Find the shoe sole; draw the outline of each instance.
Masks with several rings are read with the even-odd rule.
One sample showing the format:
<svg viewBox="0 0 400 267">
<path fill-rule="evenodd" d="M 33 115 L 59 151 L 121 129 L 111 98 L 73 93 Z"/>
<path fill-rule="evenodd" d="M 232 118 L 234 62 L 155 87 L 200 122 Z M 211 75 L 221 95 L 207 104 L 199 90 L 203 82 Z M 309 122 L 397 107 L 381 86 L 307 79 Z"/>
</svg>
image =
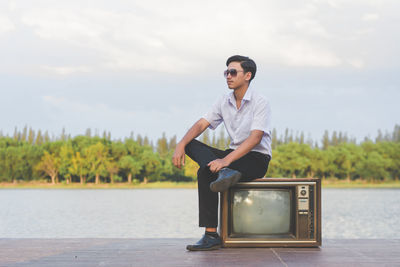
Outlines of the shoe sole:
<svg viewBox="0 0 400 267">
<path fill-rule="evenodd" d="M 189 251 L 205 251 L 216 250 L 222 247 L 220 246 L 222 245 L 217 245 L 207 248 L 196 248 L 189 245 L 185 248 Z"/>
<path fill-rule="evenodd" d="M 224 179 L 220 181 L 211 183 L 210 186 L 211 191 L 216 192 L 223 192 L 227 190 L 230 187 L 234 185 L 240 180 L 241 176 L 240 172 L 236 174 L 235 173 L 232 177 Z"/>
</svg>

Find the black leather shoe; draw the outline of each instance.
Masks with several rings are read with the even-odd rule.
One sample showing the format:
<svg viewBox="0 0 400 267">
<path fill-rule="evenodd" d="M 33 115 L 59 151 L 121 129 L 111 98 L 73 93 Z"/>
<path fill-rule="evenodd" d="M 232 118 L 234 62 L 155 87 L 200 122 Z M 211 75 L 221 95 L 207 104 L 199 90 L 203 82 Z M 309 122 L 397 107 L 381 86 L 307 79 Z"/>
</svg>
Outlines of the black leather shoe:
<svg viewBox="0 0 400 267">
<path fill-rule="evenodd" d="M 210 187 L 211 191 L 216 192 L 223 192 L 227 190 L 230 187 L 236 184 L 240 179 L 242 175 L 240 172 L 229 168 L 223 168 L 218 172 L 218 177 L 215 181 L 210 184 Z"/>
<path fill-rule="evenodd" d="M 210 235 L 204 234 L 203 236 L 196 244 L 192 245 L 187 245 L 186 249 L 190 251 L 200 251 L 215 250 L 221 247 L 221 243 L 222 243 L 220 236 L 214 237 Z"/>
</svg>

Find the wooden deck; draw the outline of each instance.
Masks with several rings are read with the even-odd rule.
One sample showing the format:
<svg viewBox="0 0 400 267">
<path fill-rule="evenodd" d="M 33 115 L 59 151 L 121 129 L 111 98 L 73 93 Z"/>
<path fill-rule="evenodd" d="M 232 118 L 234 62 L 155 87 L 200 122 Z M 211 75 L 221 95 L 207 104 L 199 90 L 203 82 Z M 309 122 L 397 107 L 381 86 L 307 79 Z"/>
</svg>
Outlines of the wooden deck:
<svg viewBox="0 0 400 267">
<path fill-rule="evenodd" d="M 203 252 L 188 252 L 185 248 L 187 244 L 195 242 L 194 239 L 66 239 L 4 239 L 0 240 L 0 266 L 46 266 L 51 267 L 66 266 L 110 266 L 114 267 L 125 266 L 297 266 L 400 266 L 400 240 L 384 240 L 380 239 L 352 240 L 324 239 L 322 248 L 226 248 L 215 251 Z"/>
</svg>

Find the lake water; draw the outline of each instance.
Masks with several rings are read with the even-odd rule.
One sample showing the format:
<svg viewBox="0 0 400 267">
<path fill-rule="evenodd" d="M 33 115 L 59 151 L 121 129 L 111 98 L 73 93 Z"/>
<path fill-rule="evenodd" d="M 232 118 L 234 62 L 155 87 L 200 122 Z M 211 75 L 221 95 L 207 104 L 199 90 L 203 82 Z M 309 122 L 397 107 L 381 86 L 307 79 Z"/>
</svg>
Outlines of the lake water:
<svg viewBox="0 0 400 267">
<path fill-rule="evenodd" d="M 198 238 L 205 231 L 198 226 L 197 189 L 166 189 L 118 190 L 111 189 L 103 190 L 61 190 L 56 189 L 48 190 L 26 189 L 1 189 L 0 194 L 0 238 L 90 238 L 94 237 L 137 238 Z M 322 238 L 400 238 L 400 190 L 396 189 L 322 189 Z"/>
</svg>

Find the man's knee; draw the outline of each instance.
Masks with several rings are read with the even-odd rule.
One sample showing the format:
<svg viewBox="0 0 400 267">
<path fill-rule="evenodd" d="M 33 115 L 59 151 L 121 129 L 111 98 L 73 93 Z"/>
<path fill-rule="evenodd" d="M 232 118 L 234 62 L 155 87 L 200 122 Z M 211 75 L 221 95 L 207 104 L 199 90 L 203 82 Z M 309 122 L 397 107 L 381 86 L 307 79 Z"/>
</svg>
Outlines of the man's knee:
<svg viewBox="0 0 400 267">
<path fill-rule="evenodd" d="M 212 182 L 212 181 L 216 179 L 217 175 L 216 173 L 212 173 L 209 168 L 208 166 L 204 166 L 206 167 L 201 167 L 199 168 L 197 173 L 198 181 L 199 185 L 204 184 L 208 184 Z"/>
<path fill-rule="evenodd" d="M 197 177 L 200 178 L 206 178 L 212 174 L 208 166 L 204 167 L 199 167 L 198 171 L 197 172 Z"/>
<path fill-rule="evenodd" d="M 191 140 L 185 147 L 185 153 L 187 154 L 192 152 L 196 147 L 200 142 L 195 139 Z"/>
</svg>

